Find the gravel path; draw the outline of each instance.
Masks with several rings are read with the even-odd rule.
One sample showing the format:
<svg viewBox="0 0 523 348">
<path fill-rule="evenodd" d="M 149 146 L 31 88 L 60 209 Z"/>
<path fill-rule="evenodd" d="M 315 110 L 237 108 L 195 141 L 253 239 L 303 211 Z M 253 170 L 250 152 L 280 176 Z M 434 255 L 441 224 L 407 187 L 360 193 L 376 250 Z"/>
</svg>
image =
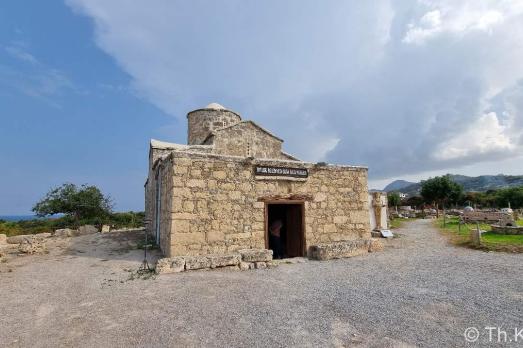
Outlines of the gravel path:
<svg viewBox="0 0 523 348">
<path fill-rule="evenodd" d="M 512 339 L 514 327 L 523 329 L 523 254 L 490 253 L 449 246 L 428 221 L 417 220 L 397 231 L 401 237 L 388 242 L 384 252 L 348 259 L 323 262 L 308 261 L 267 270 L 194 272 L 143 279 L 129 280 L 131 273 L 123 270 L 138 267 L 141 255 L 139 251 L 127 251 L 129 243 L 123 238 L 92 236 L 79 237 L 64 248 L 53 250 L 47 255 L 19 257 L 0 267 L 0 346 L 25 347 L 72 346 L 77 347 L 140 346 L 156 347 L 207 346 L 237 347 L 244 346 L 357 346 L 394 347 L 417 346 L 446 347 L 467 346 L 463 333 L 467 327 L 480 328 L 480 340 L 472 346 L 488 345 L 487 326 L 502 327 Z M 511 342 L 510 346 L 523 346 L 523 338 L 518 342 Z"/>
</svg>

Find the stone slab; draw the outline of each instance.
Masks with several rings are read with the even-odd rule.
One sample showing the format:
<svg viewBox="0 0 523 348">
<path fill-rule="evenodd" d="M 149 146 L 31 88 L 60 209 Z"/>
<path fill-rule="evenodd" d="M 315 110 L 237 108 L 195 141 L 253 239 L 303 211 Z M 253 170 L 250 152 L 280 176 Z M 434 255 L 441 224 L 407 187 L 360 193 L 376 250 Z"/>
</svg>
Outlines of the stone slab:
<svg viewBox="0 0 523 348">
<path fill-rule="evenodd" d="M 245 249 L 238 251 L 241 255 L 242 261 L 249 262 L 264 262 L 271 261 L 273 257 L 273 252 L 272 250 L 264 249 Z"/>
<path fill-rule="evenodd" d="M 365 239 L 356 239 L 358 240 L 345 241 L 330 243 L 321 244 L 315 245 L 310 247 L 309 252 L 309 258 L 317 260 L 327 260 L 334 259 L 351 257 L 361 255 L 368 253 L 371 244 L 371 240 Z"/>
<path fill-rule="evenodd" d="M 189 256 L 185 258 L 185 269 L 188 270 L 192 270 L 210 268 L 211 264 L 211 263 L 210 259 L 206 256 Z"/>
<path fill-rule="evenodd" d="M 182 257 L 173 257 L 171 258 L 167 258 L 159 259 L 156 264 L 155 270 L 157 274 L 163 274 L 183 272 L 185 269 L 185 259 Z"/>
<path fill-rule="evenodd" d="M 68 237 L 72 237 L 76 235 L 77 233 L 77 231 L 72 229 L 66 228 L 64 229 L 59 229 L 55 230 L 54 234 L 52 234 L 56 237 L 64 238 Z"/>
<path fill-rule="evenodd" d="M 80 226 L 77 233 L 79 235 L 83 235 L 94 234 L 99 232 L 97 228 L 95 226 L 91 225 L 82 225 L 84 226 Z"/>
<path fill-rule="evenodd" d="M 237 266 L 240 264 L 241 260 L 241 255 L 239 254 L 229 254 L 227 255 L 208 255 L 207 258 L 209 259 L 210 263 L 210 267 L 213 268 L 231 266 Z"/>
</svg>

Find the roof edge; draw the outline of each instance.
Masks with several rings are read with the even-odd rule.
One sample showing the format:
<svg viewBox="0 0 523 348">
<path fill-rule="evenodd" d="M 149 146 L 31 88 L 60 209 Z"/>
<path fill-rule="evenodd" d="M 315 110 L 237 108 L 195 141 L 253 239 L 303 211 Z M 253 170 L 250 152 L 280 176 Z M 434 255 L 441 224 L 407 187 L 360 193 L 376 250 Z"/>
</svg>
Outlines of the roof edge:
<svg viewBox="0 0 523 348">
<path fill-rule="evenodd" d="M 211 158 L 235 161 L 242 162 L 248 160 L 254 164 L 273 163 L 290 164 L 307 167 L 315 167 L 330 168 L 334 169 L 338 168 L 349 169 L 355 169 L 368 170 L 367 166 L 348 165 L 332 164 L 326 164 L 319 162 L 317 163 L 298 160 L 274 159 L 268 158 L 256 158 L 241 156 L 227 155 L 211 153 L 205 153 L 193 151 L 173 150 L 167 155 L 160 159 L 164 160 L 169 157 L 173 157 L 175 155 L 200 157 L 205 158 Z"/>
<path fill-rule="evenodd" d="M 215 130 L 209 134 L 206 139 L 211 135 L 213 135 L 217 132 L 218 132 L 231 128 L 240 124 L 244 124 L 249 123 L 267 134 L 283 143 L 285 141 L 274 134 L 263 127 L 259 125 L 255 122 L 251 120 L 243 120 L 241 121 Z"/>
<path fill-rule="evenodd" d="M 236 115 L 242 120 L 242 118 L 240 114 L 239 113 L 225 108 L 226 109 L 222 109 L 204 108 L 200 108 L 188 112 L 186 117 L 188 118 L 190 114 L 195 113 L 193 112 L 204 111 L 223 112 L 228 112 L 232 113 Z"/>
</svg>

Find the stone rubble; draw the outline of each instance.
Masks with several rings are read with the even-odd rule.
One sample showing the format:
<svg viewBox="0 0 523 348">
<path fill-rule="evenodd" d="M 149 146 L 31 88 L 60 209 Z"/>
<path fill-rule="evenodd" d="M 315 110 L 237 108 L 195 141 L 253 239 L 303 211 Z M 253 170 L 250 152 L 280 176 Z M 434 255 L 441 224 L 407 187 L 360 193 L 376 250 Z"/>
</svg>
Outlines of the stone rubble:
<svg viewBox="0 0 523 348">
<path fill-rule="evenodd" d="M 57 229 L 52 236 L 62 238 L 71 237 L 75 236 L 77 233 L 77 231 L 72 229 L 67 228 L 63 229 Z"/>
<path fill-rule="evenodd" d="M 35 254 L 44 253 L 48 250 L 45 244 L 45 241 L 40 238 L 30 237 L 22 240 L 19 245 L 18 250 L 20 253 L 27 254 Z"/>
<path fill-rule="evenodd" d="M 94 234 L 99 232 L 97 228 L 95 226 L 91 225 L 82 225 L 84 226 L 80 226 L 78 230 L 77 235 L 81 235 Z"/>
<path fill-rule="evenodd" d="M 20 235 L 9 237 L 7 237 L 7 243 L 12 244 L 19 244 L 29 239 L 42 240 L 50 237 L 53 235 L 50 233 L 37 233 L 39 234 L 27 235 Z"/>
</svg>

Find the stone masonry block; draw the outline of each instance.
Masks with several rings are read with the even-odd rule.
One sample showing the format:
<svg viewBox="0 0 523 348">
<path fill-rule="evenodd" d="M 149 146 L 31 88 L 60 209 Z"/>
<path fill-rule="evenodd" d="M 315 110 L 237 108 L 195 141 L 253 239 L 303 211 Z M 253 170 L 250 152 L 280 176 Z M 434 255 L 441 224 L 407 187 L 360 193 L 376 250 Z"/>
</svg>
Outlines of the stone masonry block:
<svg viewBox="0 0 523 348">
<path fill-rule="evenodd" d="M 228 174 L 224 171 L 217 171 L 213 172 L 213 177 L 217 179 L 226 179 L 227 175 Z"/>
<path fill-rule="evenodd" d="M 210 259 L 206 256 L 190 256 L 185 258 L 185 268 L 188 270 L 201 269 L 210 268 L 211 264 L 211 263 Z"/>
<path fill-rule="evenodd" d="M 369 246 L 369 252 L 376 252 L 383 251 L 384 249 L 384 245 L 382 241 L 380 239 L 376 238 L 371 238 Z"/>
<path fill-rule="evenodd" d="M 264 262 L 271 261 L 273 256 L 273 252 L 272 250 L 264 249 L 242 249 L 244 250 L 239 250 L 240 255 L 241 253 L 242 261 L 249 262 Z"/>
<path fill-rule="evenodd" d="M 346 216 L 335 216 L 333 222 L 334 220 L 334 223 L 342 224 L 347 222 L 348 221 L 348 217 Z"/>
<path fill-rule="evenodd" d="M 225 234 L 221 231 L 208 231 L 207 233 L 206 231 L 207 241 L 207 242 L 212 243 L 212 242 L 223 241 L 225 240 Z"/>
<path fill-rule="evenodd" d="M 78 230 L 78 235 L 81 235 L 94 234 L 99 232 L 97 228 L 95 226 L 91 225 L 82 225 L 84 226 L 80 226 Z"/>
<path fill-rule="evenodd" d="M 167 258 L 159 259 L 156 264 L 155 270 L 157 274 L 177 273 L 180 272 L 184 271 L 185 267 L 185 258 L 181 257 L 174 257 L 170 258 Z"/>
<path fill-rule="evenodd" d="M 172 233 L 171 238 L 172 243 L 181 244 L 181 245 L 200 244 L 205 242 L 205 233 L 195 232 L 191 232 L 193 233 Z"/>
<path fill-rule="evenodd" d="M 230 266 L 237 266 L 241 263 L 241 258 L 240 254 L 230 254 L 228 255 L 209 255 L 207 256 L 210 261 L 210 267 L 212 268 Z"/>
<path fill-rule="evenodd" d="M 371 241 L 367 239 L 357 239 L 359 240 L 344 241 L 340 242 L 328 243 L 311 246 L 309 250 L 309 256 L 311 259 L 322 260 L 326 260 L 350 257 L 356 256 L 368 253 L 371 243 Z"/>
<path fill-rule="evenodd" d="M 267 268 L 267 264 L 264 262 L 255 262 L 255 268 L 258 269 L 265 269 Z"/>
</svg>

